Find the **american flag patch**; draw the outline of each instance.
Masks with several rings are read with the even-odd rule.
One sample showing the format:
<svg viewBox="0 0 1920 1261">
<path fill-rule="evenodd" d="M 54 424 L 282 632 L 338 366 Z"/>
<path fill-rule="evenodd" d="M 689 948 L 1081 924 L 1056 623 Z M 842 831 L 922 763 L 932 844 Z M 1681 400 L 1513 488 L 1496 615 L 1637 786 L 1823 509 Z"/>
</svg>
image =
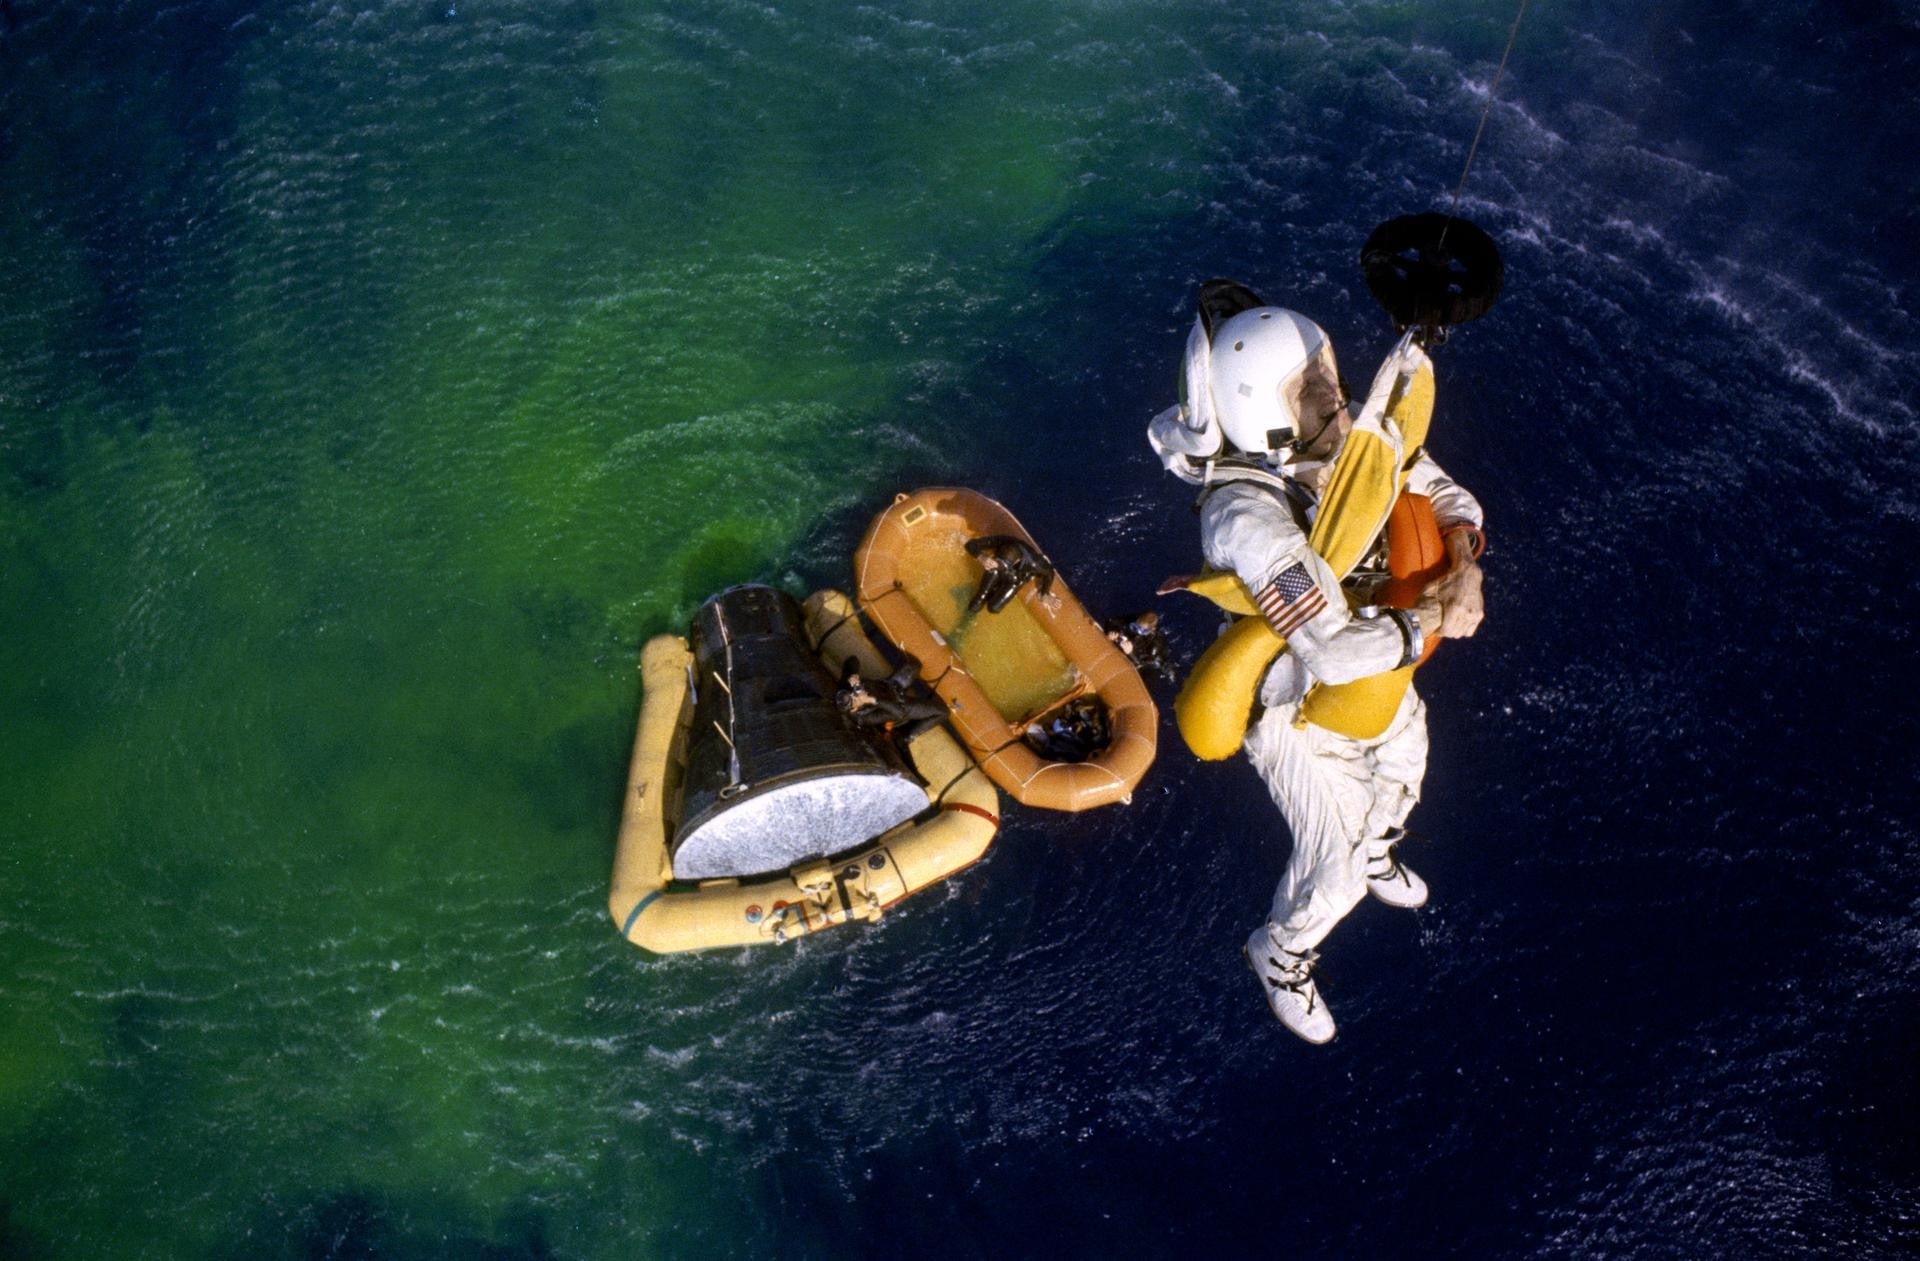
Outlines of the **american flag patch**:
<svg viewBox="0 0 1920 1261">
<path fill-rule="evenodd" d="M 1265 618 L 1277 633 L 1286 636 L 1327 607 L 1327 603 L 1304 562 L 1296 562 L 1273 579 L 1261 590 L 1257 602 Z"/>
</svg>

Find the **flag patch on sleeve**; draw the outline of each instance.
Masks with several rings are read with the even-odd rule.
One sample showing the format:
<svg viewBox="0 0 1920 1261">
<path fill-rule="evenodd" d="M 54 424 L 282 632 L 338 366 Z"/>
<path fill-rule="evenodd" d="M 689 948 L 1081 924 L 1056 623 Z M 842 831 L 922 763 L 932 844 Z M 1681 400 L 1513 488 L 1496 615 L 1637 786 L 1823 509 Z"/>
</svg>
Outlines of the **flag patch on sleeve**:
<svg viewBox="0 0 1920 1261">
<path fill-rule="evenodd" d="M 1273 578 L 1260 592 L 1257 603 L 1266 619 L 1277 633 L 1286 636 L 1327 607 L 1327 602 L 1304 562 L 1297 562 Z"/>
</svg>

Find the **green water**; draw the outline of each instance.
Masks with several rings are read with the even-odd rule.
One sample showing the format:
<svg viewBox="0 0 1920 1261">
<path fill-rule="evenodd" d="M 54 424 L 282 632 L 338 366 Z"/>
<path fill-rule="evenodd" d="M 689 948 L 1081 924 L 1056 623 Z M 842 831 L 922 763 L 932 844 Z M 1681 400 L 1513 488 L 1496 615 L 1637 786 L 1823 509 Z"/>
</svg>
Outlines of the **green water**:
<svg viewBox="0 0 1920 1261">
<path fill-rule="evenodd" d="M 985 22 L 956 6 L 927 6 L 923 22 L 834 7 L 479 5 L 454 9 L 218 6 L 188 15 L 27 13 L 9 48 L 8 121 L 0 168 L 0 759 L 6 796 L 0 899 L 0 1250 L 52 1257 L 287 1255 L 340 1239 L 398 1255 L 462 1255 L 477 1247 L 628 1257 L 685 1248 L 683 1217 L 751 1210 L 753 1189 L 712 1186 L 707 1163 L 730 1124 L 676 1112 L 660 1058 L 725 1034 L 743 961 L 654 963 L 620 943 L 604 913 L 604 888 L 637 695 L 636 647 L 729 582 L 805 580 L 796 547 L 839 549 L 907 471 L 966 479 L 970 436 L 947 414 L 975 357 L 1019 328 L 1038 243 L 1072 216 L 1168 198 L 1189 155 L 1138 84 L 1182 72 L 1188 54 L 1137 43 L 1138 9 L 1032 5 Z"/>
</svg>

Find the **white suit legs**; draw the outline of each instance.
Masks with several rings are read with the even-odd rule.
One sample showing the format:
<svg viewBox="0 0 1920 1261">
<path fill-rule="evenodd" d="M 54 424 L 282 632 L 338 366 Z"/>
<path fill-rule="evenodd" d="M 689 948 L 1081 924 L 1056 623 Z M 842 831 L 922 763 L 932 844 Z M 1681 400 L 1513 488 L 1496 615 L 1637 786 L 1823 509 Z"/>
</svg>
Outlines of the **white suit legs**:
<svg viewBox="0 0 1920 1261">
<path fill-rule="evenodd" d="M 1428 759 L 1429 745 L 1424 704 L 1413 687 L 1409 687 L 1406 699 L 1386 733 L 1368 745 L 1367 759 L 1373 771 L 1373 801 L 1368 817 L 1365 835 L 1371 839 L 1403 825 L 1418 801 Z"/>
<path fill-rule="evenodd" d="M 1296 728 L 1297 705 L 1270 706 L 1248 733 L 1245 748 L 1292 832 L 1293 846 L 1269 914 L 1275 941 L 1287 950 L 1306 951 L 1315 947 L 1366 894 L 1363 843 L 1403 823 L 1417 801 L 1428 752 L 1424 705 L 1412 688 L 1385 734 L 1371 741 L 1353 740 L 1309 724 Z"/>
</svg>

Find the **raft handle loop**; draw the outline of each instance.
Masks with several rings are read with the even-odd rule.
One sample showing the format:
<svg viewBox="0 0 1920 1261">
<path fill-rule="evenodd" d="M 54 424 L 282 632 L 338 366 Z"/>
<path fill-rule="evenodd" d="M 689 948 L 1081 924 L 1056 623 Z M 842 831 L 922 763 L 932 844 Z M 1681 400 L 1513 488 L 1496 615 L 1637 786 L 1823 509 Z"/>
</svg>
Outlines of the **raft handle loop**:
<svg viewBox="0 0 1920 1261">
<path fill-rule="evenodd" d="M 820 900 L 830 894 L 834 886 L 834 867 L 824 860 L 817 860 L 792 869 L 789 874 L 796 887 L 802 892 Z"/>
<path fill-rule="evenodd" d="M 779 909 L 776 920 L 773 926 L 772 937 L 776 944 L 784 944 L 796 936 L 804 935 L 807 930 L 807 924 L 804 911 L 799 903 L 792 903 Z M 800 927 L 798 931 L 790 931 L 788 926 L 796 912 L 799 916 Z"/>
</svg>

